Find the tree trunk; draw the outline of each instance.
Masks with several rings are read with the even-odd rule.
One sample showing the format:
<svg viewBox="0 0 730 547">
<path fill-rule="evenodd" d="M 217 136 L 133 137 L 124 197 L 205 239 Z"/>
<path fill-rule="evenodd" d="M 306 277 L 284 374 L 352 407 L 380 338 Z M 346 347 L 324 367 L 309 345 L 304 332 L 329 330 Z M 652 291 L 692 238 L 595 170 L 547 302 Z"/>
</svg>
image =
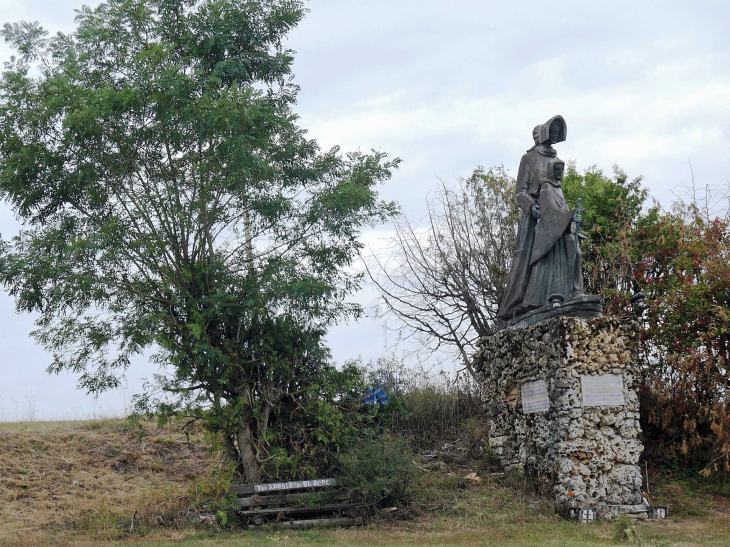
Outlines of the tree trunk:
<svg viewBox="0 0 730 547">
<path fill-rule="evenodd" d="M 250 423 L 242 421 L 241 426 L 237 435 L 237 448 L 239 456 L 243 466 L 246 479 L 251 482 L 256 482 L 259 478 L 259 466 L 254 445 L 253 430 Z"/>
</svg>

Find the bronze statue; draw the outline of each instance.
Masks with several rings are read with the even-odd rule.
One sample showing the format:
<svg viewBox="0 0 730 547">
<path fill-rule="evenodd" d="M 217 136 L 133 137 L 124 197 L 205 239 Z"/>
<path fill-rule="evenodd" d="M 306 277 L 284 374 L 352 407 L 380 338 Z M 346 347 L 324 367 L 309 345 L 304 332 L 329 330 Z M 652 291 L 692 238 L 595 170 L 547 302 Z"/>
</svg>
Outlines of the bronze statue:
<svg viewBox="0 0 730 547">
<path fill-rule="evenodd" d="M 540 217 L 536 226 L 533 246 L 530 263 L 531 267 L 530 279 L 521 305 L 527 310 L 544 306 L 552 294 L 560 294 L 567 298 L 583 294 L 583 286 L 580 262 L 580 248 L 576 243 L 577 231 L 576 227 L 581 219 L 579 214 L 573 214 L 567 206 L 562 190 L 562 180 L 564 169 L 564 162 L 556 158 L 547 165 L 545 174 L 540 184 L 539 199 Z"/>
<path fill-rule="evenodd" d="M 555 116 L 534 130 L 535 144 L 521 159 L 515 190 L 515 199 L 521 210 L 517 238 L 506 290 L 498 314 L 505 322 L 533 309 L 545 306 L 552 295 L 558 294 L 567 299 L 583 294 L 583 287 L 580 263 L 580 251 L 575 239 L 578 235 L 575 226 L 581 220 L 579 214 L 574 215 L 568 208 L 562 192 L 562 180 L 564 165 L 552 145 L 565 140 L 567 135 L 567 126 L 562 116 Z"/>
</svg>

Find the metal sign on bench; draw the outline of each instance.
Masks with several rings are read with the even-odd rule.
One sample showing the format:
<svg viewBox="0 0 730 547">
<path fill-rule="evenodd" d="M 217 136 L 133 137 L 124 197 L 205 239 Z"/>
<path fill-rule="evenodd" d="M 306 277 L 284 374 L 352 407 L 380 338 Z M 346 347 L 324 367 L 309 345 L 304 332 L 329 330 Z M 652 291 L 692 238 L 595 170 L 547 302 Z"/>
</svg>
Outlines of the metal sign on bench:
<svg viewBox="0 0 730 547">
<path fill-rule="evenodd" d="M 268 492 L 301 489 L 335 486 L 335 479 L 329 478 L 325 479 L 320 479 L 297 481 L 293 481 L 278 483 L 258 484 L 254 484 L 254 492 Z"/>
<path fill-rule="evenodd" d="M 276 483 L 262 483 L 235 485 L 231 485 L 231 492 L 235 494 L 252 494 L 262 492 L 273 492 L 314 488 L 319 488 L 335 486 L 337 480 L 333 478 L 328 478 L 324 479 L 317 479 L 297 481 L 292 481 Z"/>
</svg>

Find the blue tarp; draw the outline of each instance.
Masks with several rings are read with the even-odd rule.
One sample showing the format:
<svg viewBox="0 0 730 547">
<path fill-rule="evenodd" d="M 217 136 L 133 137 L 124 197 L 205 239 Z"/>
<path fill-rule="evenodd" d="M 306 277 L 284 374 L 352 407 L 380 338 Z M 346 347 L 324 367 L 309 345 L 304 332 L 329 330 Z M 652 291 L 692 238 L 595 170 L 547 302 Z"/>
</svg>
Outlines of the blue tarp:
<svg viewBox="0 0 730 547">
<path fill-rule="evenodd" d="M 374 387 L 370 387 L 366 393 L 363 400 L 364 403 L 375 406 L 377 404 L 387 404 L 389 401 L 388 397 L 386 393 L 382 387 L 378 385 Z"/>
</svg>

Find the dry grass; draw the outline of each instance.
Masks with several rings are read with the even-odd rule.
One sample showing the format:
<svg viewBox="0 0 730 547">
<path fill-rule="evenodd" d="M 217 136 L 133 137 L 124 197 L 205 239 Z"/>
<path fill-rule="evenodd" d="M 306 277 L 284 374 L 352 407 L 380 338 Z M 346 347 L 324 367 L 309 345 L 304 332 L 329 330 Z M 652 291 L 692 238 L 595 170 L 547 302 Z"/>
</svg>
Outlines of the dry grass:
<svg viewBox="0 0 730 547">
<path fill-rule="evenodd" d="M 0 543 L 19 543 L 32 544 L 50 539 L 63 542 L 82 536 L 87 538 L 112 540 L 129 533 L 133 517 L 136 531 L 159 527 L 173 528 L 181 526 L 185 512 L 190 505 L 191 485 L 207 475 L 214 465 L 199 433 L 188 442 L 185 435 L 171 428 L 159 429 L 149 425 L 144 432 L 128 431 L 120 419 L 101 422 L 40 422 L 21 424 L 0 424 Z"/>
</svg>

